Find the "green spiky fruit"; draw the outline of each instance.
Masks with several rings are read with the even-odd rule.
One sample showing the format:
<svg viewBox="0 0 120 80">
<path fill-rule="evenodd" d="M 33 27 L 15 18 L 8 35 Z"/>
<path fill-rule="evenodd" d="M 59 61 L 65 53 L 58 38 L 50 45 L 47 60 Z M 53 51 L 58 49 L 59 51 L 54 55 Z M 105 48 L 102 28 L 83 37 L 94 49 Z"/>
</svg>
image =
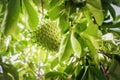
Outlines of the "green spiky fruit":
<svg viewBox="0 0 120 80">
<path fill-rule="evenodd" d="M 39 44 L 41 47 L 51 51 L 58 51 L 60 44 L 61 40 L 61 36 L 60 33 L 57 28 L 53 23 L 54 22 L 46 21 L 40 25 L 38 29 L 32 32 L 32 39 L 34 39 L 35 43 Z"/>
</svg>

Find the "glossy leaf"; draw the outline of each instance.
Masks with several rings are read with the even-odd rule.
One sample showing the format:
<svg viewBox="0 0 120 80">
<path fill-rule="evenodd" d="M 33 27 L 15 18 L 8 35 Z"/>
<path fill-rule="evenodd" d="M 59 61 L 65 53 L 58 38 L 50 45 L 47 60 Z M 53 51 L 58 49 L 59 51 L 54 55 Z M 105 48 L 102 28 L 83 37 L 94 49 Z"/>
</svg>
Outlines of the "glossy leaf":
<svg viewBox="0 0 120 80">
<path fill-rule="evenodd" d="M 51 66 L 53 69 L 56 65 L 60 64 L 59 63 L 58 57 L 56 58 L 52 61 Z"/>
<path fill-rule="evenodd" d="M 49 3 L 50 9 L 51 9 L 57 6 L 60 6 L 62 4 L 64 0 L 51 0 L 50 5 Z"/>
<path fill-rule="evenodd" d="M 82 33 L 81 34 L 81 35 L 86 43 L 86 44 L 88 47 L 91 53 L 91 55 L 90 53 L 91 57 L 93 57 L 96 64 L 99 64 L 98 60 L 98 56 L 97 51 L 99 47 L 98 41 L 97 40 L 99 39 L 98 34 L 99 36 L 98 31 L 98 29 L 96 25 L 92 23 L 89 23 L 87 29 Z"/>
<path fill-rule="evenodd" d="M 91 1 L 93 0 L 87 0 L 87 4 L 88 2 L 87 6 L 88 8 L 95 18 L 96 21 L 98 25 L 102 25 L 103 21 L 104 21 L 104 17 L 101 4 L 101 0 L 97 0 Z"/>
<path fill-rule="evenodd" d="M 82 52 L 81 45 L 74 35 L 74 32 L 72 32 L 71 35 L 71 41 L 72 47 L 74 51 L 74 55 L 79 58 L 81 57 Z"/>
<path fill-rule="evenodd" d="M 38 21 L 39 21 L 37 12 L 36 11 L 31 4 L 29 0 L 23 0 L 26 10 L 28 14 L 28 15 L 29 29 L 31 30 L 35 30 L 38 26 Z"/>
<path fill-rule="evenodd" d="M 107 6 L 112 16 L 113 20 L 117 19 L 116 18 L 116 13 L 113 7 L 112 8 L 112 4 L 111 6 L 109 3 L 105 5 L 109 5 Z"/>
<path fill-rule="evenodd" d="M 63 12 L 64 6 L 56 6 L 56 7 L 48 11 L 48 14 L 51 20 L 54 20 L 58 18 Z"/>
<path fill-rule="evenodd" d="M 73 52 L 70 39 L 70 34 L 68 34 L 64 36 L 60 47 L 59 54 L 59 61 L 64 61 L 69 59 L 71 55 L 72 53 L 73 55 Z"/>
<path fill-rule="evenodd" d="M 1 80 L 5 80 L 3 75 L 4 74 L 0 73 L 0 78 Z"/>
<path fill-rule="evenodd" d="M 84 80 L 84 78 L 88 69 L 88 66 L 84 67 L 80 70 L 80 71 L 76 78 L 76 80 L 80 80 L 78 79 L 83 80 Z"/>
<path fill-rule="evenodd" d="M 77 77 L 82 68 L 82 66 L 78 63 L 76 67 L 75 68 L 75 72 L 74 70 L 75 76 L 76 77 Z"/>
<path fill-rule="evenodd" d="M 109 69 L 109 74 L 110 80 L 119 80 L 120 78 L 119 74 L 120 76 L 120 65 L 119 61 L 116 60 L 114 56 L 113 55 L 114 58 L 112 60 L 111 65 Z"/>
<path fill-rule="evenodd" d="M 65 72 L 68 74 L 73 74 L 74 71 L 76 67 L 75 68 L 76 63 L 74 62 L 70 64 L 69 64 L 64 71 Z"/>
<path fill-rule="evenodd" d="M 87 75 L 85 78 L 87 79 L 88 78 L 90 80 L 95 80 L 95 75 L 94 77 L 92 73 L 91 75 L 91 72 L 88 68 Z"/>
<path fill-rule="evenodd" d="M 85 23 L 88 21 L 84 21 L 86 22 L 79 23 L 75 26 L 75 32 L 79 33 L 78 34 L 84 31 L 87 27 L 87 23 Z"/>
<path fill-rule="evenodd" d="M 69 25 L 68 16 L 65 14 L 64 14 L 60 16 L 59 21 L 59 25 L 58 26 L 61 33 L 64 34 L 68 31 L 66 30 L 69 30 Z"/>
<path fill-rule="evenodd" d="M 44 1 L 43 7 L 47 10 L 51 9 L 49 5 L 51 1 L 52 0 L 44 0 L 43 3 Z"/>
<path fill-rule="evenodd" d="M 98 56 L 97 51 L 98 47 L 98 43 L 94 37 L 92 36 L 90 36 L 86 34 L 82 34 L 82 36 L 84 40 L 86 43 L 86 44 L 88 47 L 90 51 L 90 55 L 93 60 L 94 60 L 96 64 L 99 64 Z"/>
<path fill-rule="evenodd" d="M 9 0 L 8 5 L 8 7 L 4 16 L 4 19 L 2 23 L 2 28 L 3 32 L 7 35 L 13 34 L 16 30 L 18 18 L 19 18 L 20 8 L 20 0 L 16 0 L 12 1 L 14 0 Z"/>
<path fill-rule="evenodd" d="M 3 72 L 4 78 L 6 80 L 19 80 L 19 78 L 18 73 L 16 69 L 13 65 L 7 64 L 2 63 L 1 65 L 2 65 L 3 70 L 4 74 Z"/>
<path fill-rule="evenodd" d="M 103 28 L 120 28 L 120 22 L 115 23 L 111 22 L 107 22 L 109 23 L 102 23 L 104 24 L 100 27 Z"/>
<path fill-rule="evenodd" d="M 87 0 L 87 3 L 93 6 L 98 9 L 101 9 L 101 0 L 97 0 L 91 1 L 93 0 Z"/>
<path fill-rule="evenodd" d="M 90 80 L 105 80 L 106 79 L 104 75 L 101 71 L 100 69 L 99 69 L 95 66 L 89 66 L 86 77 Z"/>
<path fill-rule="evenodd" d="M 33 0 L 33 1 L 38 8 L 39 8 L 41 4 L 41 0 Z"/>
<path fill-rule="evenodd" d="M 50 4 L 49 5 L 51 8 L 56 6 L 59 1 L 60 0 L 51 0 Z"/>
<path fill-rule="evenodd" d="M 45 79 L 54 79 L 54 77 L 59 77 L 63 78 L 64 74 L 65 73 L 54 71 L 52 72 L 50 72 L 46 74 Z"/>
<path fill-rule="evenodd" d="M 120 0 L 111 0 L 113 4 L 118 5 L 116 6 L 120 6 Z"/>
</svg>

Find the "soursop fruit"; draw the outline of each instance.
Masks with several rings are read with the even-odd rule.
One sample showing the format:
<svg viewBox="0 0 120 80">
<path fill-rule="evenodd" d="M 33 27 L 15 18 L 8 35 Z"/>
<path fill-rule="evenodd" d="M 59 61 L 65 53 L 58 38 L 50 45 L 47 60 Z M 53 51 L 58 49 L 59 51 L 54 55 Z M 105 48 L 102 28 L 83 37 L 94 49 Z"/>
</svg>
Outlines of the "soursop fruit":
<svg viewBox="0 0 120 80">
<path fill-rule="evenodd" d="M 61 35 L 59 31 L 56 26 L 55 26 L 53 22 L 49 21 L 43 21 L 45 22 L 41 23 L 37 30 L 33 31 L 32 34 L 32 38 L 34 41 L 36 43 L 42 47 L 43 48 L 47 50 L 54 51 L 58 51 L 59 49 L 60 44 L 61 40 Z"/>
</svg>

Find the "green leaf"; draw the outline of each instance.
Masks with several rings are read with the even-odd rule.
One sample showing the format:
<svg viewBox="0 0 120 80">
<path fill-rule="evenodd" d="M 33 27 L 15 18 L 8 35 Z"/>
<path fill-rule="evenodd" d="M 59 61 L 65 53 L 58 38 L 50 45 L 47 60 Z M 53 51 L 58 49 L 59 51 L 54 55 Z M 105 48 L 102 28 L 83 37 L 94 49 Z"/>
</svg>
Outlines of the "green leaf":
<svg viewBox="0 0 120 80">
<path fill-rule="evenodd" d="M 111 0 L 113 4 L 118 5 L 116 6 L 120 6 L 120 0 Z"/>
<path fill-rule="evenodd" d="M 90 55 L 93 60 L 94 60 L 97 65 L 99 65 L 99 64 L 98 60 L 99 62 L 98 57 L 97 51 L 99 48 L 98 40 L 102 37 L 98 36 L 100 35 L 98 30 L 98 26 L 92 22 L 91 16 L 86 7 L 82 8 L 84 9 L 84 12 L 88 22 L 87 21 L 88 25 L 87 23 L 87 29 L 81 33 L 80 34 L 80 35 L 83 39 L 85 43 L 86 41 L 86 44 L 88 47 L 90 51 Z"/>
<path fill-rule="evenodd" d="M 112 15 L 113 20 L 117 19 L 116 18 L 116 13 L 114 8 L 108 3 L 105 5 L 107 6 L 109 10 L 111 15 Z"/>
<path fill-rule="evenodd" d="M 63 2 L 64 0 L 51 0 L 51 1 L 49 5 L 50 9 L 55 8 L 53 7 L 60 6 Z"/>
<path fill-rule="evenodd" d="M 75 32 L 79 33 L 78 34 L 84 31 L 87 27 L 87 23 L 85 23 L 88 21 L 84 21 L 86 22 L 79 23 L 75 26 Z"/>
<path fill-rule="evenodd" d="M 99 64 L 98 60 L 99 62 L 98 57 L 97 51 L 99 48 L 99 43 L 98 42 L 99 38 L 98 29 L 97 25 L 92 23 L 91 21 L 90 23 L 88 23 L 87 29 L 83 32 L 80 34 L 86 43 L 86 44 L 88 47 L 91 53 L 90 54 L 93 59 L 97 65 L 98 64 Z"/>
<path fill-rule="evenodd" d="M 105 76 L 104 75 L 99 68 L 95 65 L 93 66 L 89 66 L 88 71 L 88 79 L 91 80 L 105 80 Z"/>
<path fill-rule="evenodd" d="M 103 21 L 104 21 L 104 17 L 101 4 L 101 0 L 97 0 L 91 1 L 93 0 L 87 0 L 87 7 L 93 15 L 94 16 L 96 21 L 98 25 L 102 25 Z"/>
<path fill-rule="evenodd" d="M 101 9 L 101 0 L 93 0 L 95 1 L 91 0 L 87 0 L 87 3 L 98 9 Z"/>
<path fill-rule="evenodd" d="M 31 4 L 29 0 L 23 0 L 24 4 L 28 14 L 28 15 L 29 29 L 31 30 L 35 30 L 38 26 L 38 22 L 39 20 L 38 15 L 36 11 Z"/>
<path fill-rule="evenodd" d="M 40 7 L 41 3 L 41 0 L 33 0 L 33 1 L 37 7 Z"/>
<path fill-rule="evenodd" d="M 120 75 L 120 62 L 116 60 L 116 58 L 115 57 L 112 60 L 110 67 L 109 67 L 109 76 L 111 80 L 119 80 L 120 79 L 120 76 L 119 76 Z M 120 57 L 119 58 L 120 58 Z M 120 60 L 120 59 L 119 59 Z"/>
<path fill-rule="evenodd" d="M 57 65 L 58 65 L 59 60 L 58 57 L 54 59 L 51 64 L 51 68 L 53 68 Z"/>
<path fill-rule="evenodd" d="M 99 63 L 97 51 L 98 47 L 99 47 L 98 44 L 97 39 L 92 36 L 89 35 L 84 33 L 85 34 L 81 34 L 82 37 L 86 43 L 86 44 L 88 47 L 90 51 L 90 55 L 91 57 L 98 66 Z"/>
<path fill-rule="evenodd" d="M 4 16 L 4 19 L 2 23 L 2 29 L 5 34 L 6 35 L 8 35 L 11 34 L 9 35 L 14 34 L 15 30 L 16 32 L 17 22 L 19 17 L 20 9 L 20 0 L 16 0 L 12 1 L 14 0 L 9 0 L 8 5 L 8 7 Z"/>
<path fill-rule="evenodd" d="M 115 23 L 111 22 L 107 22 L 109 23 L 102 23 L 104 24 L 100 27 L 105 28 L 120 28 L 120 22 Z"/>
<path fill-rule="evenodd" d="M 89 69 L 88 69 L 87 73 L 88 75 L 88 79 L 91 80 L 95 80 L 95 76 L 93 76 L 93 75 Z"/>
<path fill-rule="evenodd" d="M 54 20 L 58 18 L 63 12 L 64 6 L 60 5 L 62 6 L 57 6 L 54 8 L 48 11 L 48 14 L 51 20 Z"/>
<path fill-rule="evenodd" d="M 63 76 L 65 75 L 66 76 L 63 72 L 51 71 L 53 72 L 49 72 L 45 75 L 45 79 L 52 79 L 50 80 L 55 79 L 58 77 L 62 77 L 60 78 L 64 79 Z"/>
<path fill-rule="evenodd" d="M 26 48 L 28 45 L 27 41 L 26 40 L 22 40 L 18 43 L 23 46 L 22 47 L 22 48 Z"/>
<path fill-rule="evenodd" d="M 76 80 L 84 80 L 84 78 L 88 69 L 88 66 L 86 66 L 82 68 L 79 72 L 76 78 Z"/>
<path fill-rule="evenodd" d="M 64 36 L 62 42 L 60 46 L 60 49 L 58 55 L 59 53 L 59 61 L 61 61 L 61 62 L 69 59 L 71 55 L 73 52 L 70 39 L 70 34 L 68 34 Z"/>
<path fill-rule="evenodd" d="M 83 66 L 80 65 L 80 63 L 75 63 L 78 65 L 75 67 L 75 71 L 74 71 L 76 78 L 81 70 L 82 68 L 83 70 Z M 80 78 L 79 77 L 79 79 L 80 79 Z"/>
<path fill-rule="evenodd" d="M 49 3 L 50 8 L 56 7 L 57 3 L 61 0 L 51 0 L 50 5 Z M 59 5 L 58 4 L 58 6 L 59 6 Z"/>
<path fill-rule="evenodd" d="M 116 16 L 116 20 L 114 21 L 119 21 L 120 19 L 120 14 Z"/>
<path fill-rule="evenodd" d="M 76 67 L 75 68 L 76 62 L 72 62 L 74 63 L 69 64 L 64 71 L 65 72 L 68 74 L 73 74 L 74 71 Z"/>
<path fill-rule="evenodd" d="M 47 10 L 51 9 L 49 5 L 51 1 L 52 0 L 44 0 L 44 2 L 43 7 Z"/>
<path fill-rule="evenodd" d="M 0 78 L 1 80 L 5 80 L 3 75 L 4 74 L 0 73 Z"/>
<path fill-rule="evenodd" d="M 6 80 L 19 80 L 19 78 L 18 73 L 16 69 L 13 65 L 9 64 L 0 63 L 2 65 L 4 78 Z"/>
<path fill-rule="evenodd" d="M 98 33 L 99 29 L 98 31 L 98 27 L 95 23 L 94 25 L 91 21 L 90 23 L 88 22 L 87 28 L 84 32 L 88 34 L 97 38 L 98 38 L 98 34 L 99 35 Z"/>
<path fill-rule="evenodd" d="M 71 35 L 71 40 L 72 46 L 74 53 L 75 56 L 79 58 L 81 57 L 82 49 L 81 50 L 81 45 L 74 35 L 74 32 L 72 32 Z"/>
<path fill-rule="evenodd" d="M 64 15 L 60 16 L 59 21 L 59 25 L 58 26 L 60 30 L 61 33 L 64 34 L 68 31 L 66 30 L 69 30 L 69 25 L 68 16 L 66 14 L 62 14 Z"/>
<path fill-rule="evenodd" d="M 94 36 L 92 37 L 98 38 L 99 34 L 98 26 L 92 22 L 91 16 L 87 10 L 88 9 L 83 8 L 87 11 L 85 11 L 85 15 L 87 19 L 88 22 L 86 23 L 87 25 L 87 29 L 82 33 L 87 33 L 89 35 Z"/>
<path fill-rule="evenodd" d="M 44 62 L 48 61 L 47 60 L 48 54 L 46 54 L 44 50 L 41 49 L 41 53 L 39 55 L 39 59 Z"/>
</svg>

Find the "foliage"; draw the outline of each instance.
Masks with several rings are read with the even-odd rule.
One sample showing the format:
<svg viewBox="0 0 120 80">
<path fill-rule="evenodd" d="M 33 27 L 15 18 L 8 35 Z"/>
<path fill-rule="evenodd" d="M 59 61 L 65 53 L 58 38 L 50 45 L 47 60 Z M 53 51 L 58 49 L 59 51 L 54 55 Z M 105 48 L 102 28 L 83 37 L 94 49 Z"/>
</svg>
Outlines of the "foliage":
<svg viewBox="0 0 120 80">
<path fill-rule="evenodd" d="M 120 78 L 120 36 L 120 15 L 116 15 L 116 11 L 114 5 L 120 7 L 120 0 L 63 0 L 0 0 L 0 26 L 1 24 L 0 31 L 0 80 L 119 80 Z"/>
</svg>

